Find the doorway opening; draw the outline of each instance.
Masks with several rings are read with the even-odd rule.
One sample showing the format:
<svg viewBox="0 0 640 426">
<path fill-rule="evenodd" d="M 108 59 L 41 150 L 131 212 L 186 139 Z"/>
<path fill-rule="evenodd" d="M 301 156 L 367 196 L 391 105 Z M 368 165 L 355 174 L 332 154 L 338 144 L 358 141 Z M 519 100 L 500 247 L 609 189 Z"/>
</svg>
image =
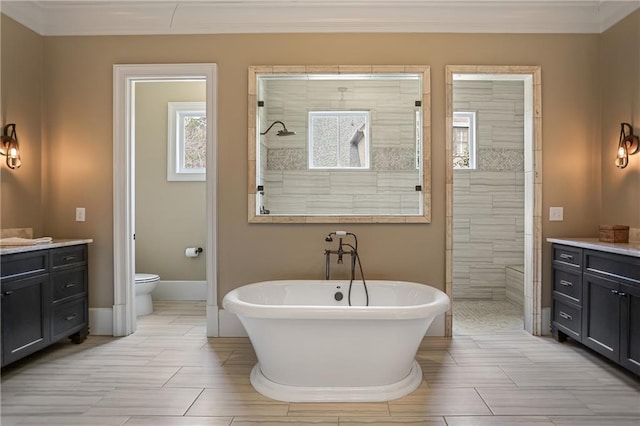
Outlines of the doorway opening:
<svg viewBox="0 0 640 426">
<path fill-rule="evenodd" d="M 206 130 L 206 158 L 205 162 L 206 178 L 205 192 L 206 226 L 206 240 L 203 254 L 205 258 L 207 335 L 215 338 L 218 334 L 216 227 L 217 223 L 216 184 L 216 64 L 162 64 L 158 65 L 114 65 L 114 208 L 114 283 L 113 334 L 118 337 L 133 333 L 136 328 L 135 283 L 135 242 L 136 236 L 135 213 L 136 193 L 135 189 L 136 95 L 136 84 L 155 82 L 179 82 L 200 81 L 204 82 L 204 104 L 207 121 Z"/>
<path fill-rule="evenodd" d="M 541 294 L 541 154 L 540 67 L 480 66 L 447 66 L 447 123 L 446 130 L 447 176 L 446 291 L 453 301 L 453 309 L 446 314 L 445 335 L 485 332 L 524 330 L 534 335 L 542 333 Z"/>
</svg>

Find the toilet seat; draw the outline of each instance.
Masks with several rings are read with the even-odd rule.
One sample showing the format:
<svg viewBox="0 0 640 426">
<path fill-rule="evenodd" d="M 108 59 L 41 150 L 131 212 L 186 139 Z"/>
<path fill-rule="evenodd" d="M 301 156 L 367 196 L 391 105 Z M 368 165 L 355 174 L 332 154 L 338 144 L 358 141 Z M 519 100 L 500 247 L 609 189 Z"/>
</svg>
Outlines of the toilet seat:
<svg viewBox="0 0 640 426">
<path fill-rule="evenodd" d="M 135 283 L 137 284 L 150 282 L 157 281 L 159 280 L 159 276 L 155 274 L 137 273 L 135 275 Z"/>
</svg>

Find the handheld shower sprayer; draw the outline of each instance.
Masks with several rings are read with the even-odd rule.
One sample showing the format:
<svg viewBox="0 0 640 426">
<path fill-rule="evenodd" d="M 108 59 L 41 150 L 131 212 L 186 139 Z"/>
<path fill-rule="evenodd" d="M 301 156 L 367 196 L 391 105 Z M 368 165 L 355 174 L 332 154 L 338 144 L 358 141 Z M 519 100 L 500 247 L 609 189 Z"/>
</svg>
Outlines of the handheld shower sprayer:
<svg viewBox="0 0 640 426">
<path fill-rule="evenodd" d="M 330 232 L 325 239 L 326 242 L 332 242 L 333 240 L 332 236 L 334 235 L 339 238 L 341 239 L 346 237 L 348 235 L 355 235 L 352 233 L 350 233 L 346 231 L 332 231 L 334 232 Z"/>
<path fill-rule="evenodd" d="M 349 235 L 351 235 L 355 237 L 355 234 L 345 231 L 333 231 L 329 233 L 325 239 L 326 242 L 331 242 L 334 240 L 333 239 L 334 234 L 337 238 L 342 239 Z"/>
</svg>

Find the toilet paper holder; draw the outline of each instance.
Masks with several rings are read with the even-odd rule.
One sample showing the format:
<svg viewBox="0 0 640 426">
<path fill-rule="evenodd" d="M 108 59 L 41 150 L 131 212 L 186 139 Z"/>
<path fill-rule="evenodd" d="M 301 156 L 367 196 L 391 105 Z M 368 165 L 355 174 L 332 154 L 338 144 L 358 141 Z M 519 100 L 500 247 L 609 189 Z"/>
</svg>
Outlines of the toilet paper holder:
<svg viewBox="0 0 640 426">
<path fill-rule="evenodd" d="M 185 249 L 185 256 L 188 257 L 197 257 L 200 253 L 204 252 L 203 251 L 202 247 L 190 247 Z"/>
</svg>

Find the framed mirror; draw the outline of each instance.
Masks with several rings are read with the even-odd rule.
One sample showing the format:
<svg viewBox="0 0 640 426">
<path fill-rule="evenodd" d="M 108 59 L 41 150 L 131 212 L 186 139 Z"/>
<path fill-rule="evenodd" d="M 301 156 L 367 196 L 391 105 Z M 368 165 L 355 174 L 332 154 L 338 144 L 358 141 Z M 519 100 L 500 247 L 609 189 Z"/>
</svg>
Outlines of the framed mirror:
<svg viewBox="0 0 640 426">
<path fill-rule="evenodd" d="M 405 223 L 430 222 L 431 213 L 430 152 L 430 71 L 429 66 L 249 66 L 248 97 L 248 221 L 254 223 L 368 223 L 391 222 Z"/>
</svg>

